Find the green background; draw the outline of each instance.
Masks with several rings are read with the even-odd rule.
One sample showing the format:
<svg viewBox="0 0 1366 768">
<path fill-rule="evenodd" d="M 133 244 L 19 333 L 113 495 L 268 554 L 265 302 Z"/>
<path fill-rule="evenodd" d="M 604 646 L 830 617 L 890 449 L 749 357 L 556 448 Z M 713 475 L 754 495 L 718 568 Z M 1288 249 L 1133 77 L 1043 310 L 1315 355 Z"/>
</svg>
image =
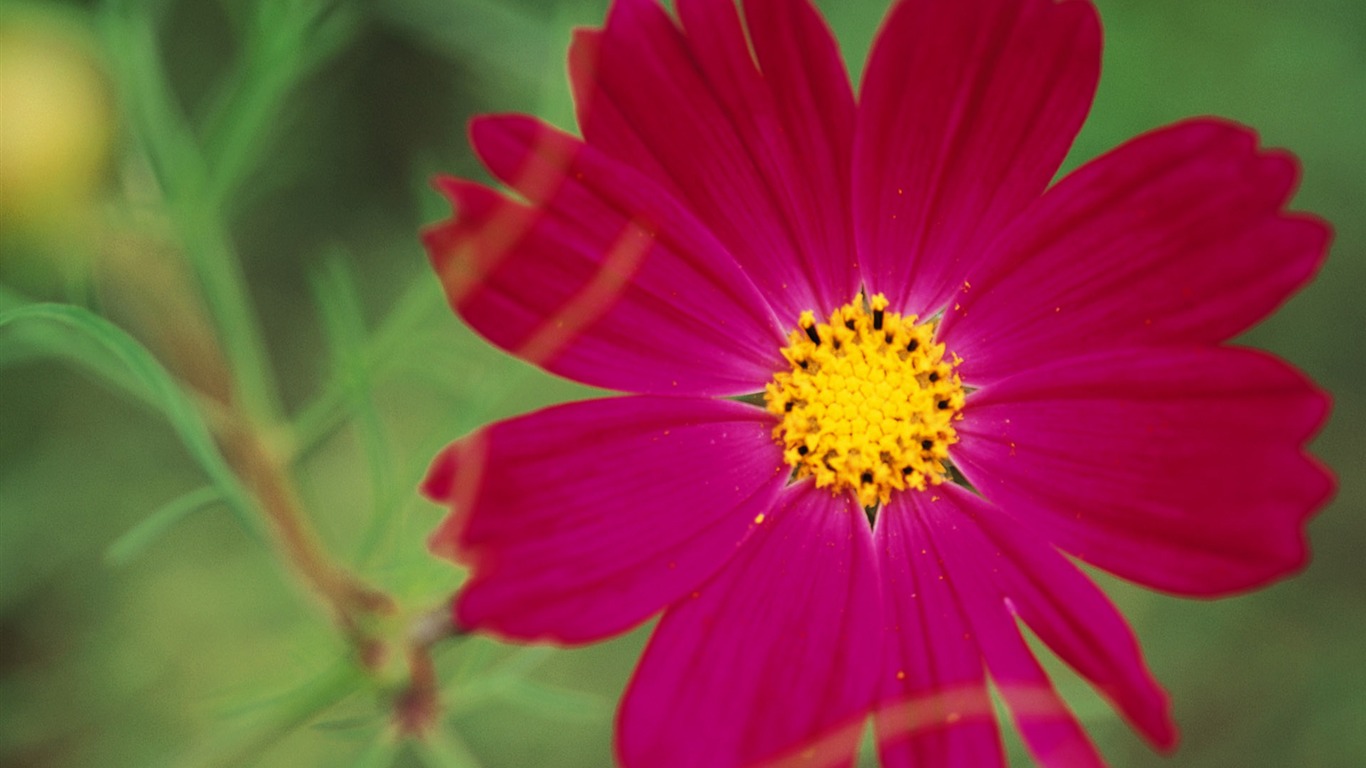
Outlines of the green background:
<svg viewBox="0 0 1366 768">
<path fill-rule="evenodd" d="M 315 5 L 282 0 L 261 24 L 265 2 L 169 0 L 100 5 L 0 3 L 5 26 L 43 18 L 94 49 L 118 94 L 117 145 L 88 215 L 175 266 L 183 249 L 236 253 L 298 443 L 294 466 L 311 515 L 333 553 L 415 610 L 436 603 L 459 583 L 457 570 L 426 555 L 423 542 L 442 514 L 413 491 L 429 459 L 444 442 L 490 420 L 588 393 L 499 354 L 471 334 L 445 308 L 415 234 L 445 211 L 425 182 L 437 170 L 483 178 L 465 142 L 465 121 L 478 112 L 528 111 L 570 127 L 572 110 L 562 64 L 571 26 L 600 22 L 603 0 L 379 0 Z M 476 637 L 440 649 L 445 711 L 437 736 L 424 744 L 395 740 L 387 727 L 387 693 L 352 672 L 329 621 L 256 534 L 221 503 L 182 515 L 162 505 L 205 486 L 205 474 L 156 405 L 125 394 L 88 342 L 12 327 L 0 335 L 0 766 L 264 765 L 598 766 L 609 764 L 613 706 L 645 639 L 645 630 L 583 650 L 517 649 Z M 1142 131 L 1194 114 L 1220 114 L 1257 127 L 1268 145 L 1291 148 L 1304 162 L 1304 181 L 1295 206 L 1331 219 L 1338 231 L 1332 255 L 1318 280 L 1244 340 L 1289 358 L 1335 395 L 1335 414 L 1314 448 L 1339 476 L 1339 495 L 1309 527 L 1315 558 L 1306 573 L 1255 594 L 1214 602 L 1179 600 L 1101 578 L 1139 633 L 1152 667 L 1171 692 L 1184 740 L 1173 758 L 1154 756 L 1085 685 L 1054 665 L 1058 683 L 1113 764 L 1121 766 L 1357 766 L 1366 764 L 1366 234 L 1366 4 L 1356 0 L 1097 0 L 1106 30 L 1105 67 L 1096 104 L 1067 164 L 1071 167 Z M 109 239 L 72 240 L 66 231 L 3 235 L 1 311 L 29 298 L 80 302 L 149 340 L 157 329 L 102 265 Z M 878 0 L 821 1 L 856 76 L 886 4 Z M 165 150 L 180 141 L 230 178 L 216 198 L 186 196 L 194 158 Z M 155 511 L 175 525 L 138 525 Z"/>
</svg>

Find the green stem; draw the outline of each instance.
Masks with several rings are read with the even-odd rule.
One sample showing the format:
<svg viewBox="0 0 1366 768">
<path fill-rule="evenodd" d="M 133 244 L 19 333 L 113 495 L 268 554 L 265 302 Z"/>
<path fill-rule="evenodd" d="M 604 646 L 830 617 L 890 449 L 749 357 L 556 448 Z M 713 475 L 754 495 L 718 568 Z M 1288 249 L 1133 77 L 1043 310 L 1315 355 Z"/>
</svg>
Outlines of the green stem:
<svg viewBox="0 0 1366 768">
<path fill-rule="evenodd" d="M 190 254 L 198 254 L 198 271 L 210 310 L 222 330 L 222 342 L 244 410 L 254 419 L 263 424 L 278 423 L 282 413 L 262 329 L 250 298 L 246 280 L 224 224 L 212 207 L 206 205 L 183 212 L 179 217 L 181 238 Z"/>
<path fill-rule="evenodd" d="M 156 38 L 151 22 L 141 5 L 113 2 L 107 6 L 104 21 L 107 45 L 134 135 L 160 182 L 178 234 L 192 265 L 209 311 L 216 323 L 232 373 L 235 394 L 251 417 L 265 423 L 276 423 L 281 413 L 264 339 L 235 250 L 215 202 L 207 196 L 210 178 L 193 136 L 174 100 L 157 55 Z"/>
</svg>

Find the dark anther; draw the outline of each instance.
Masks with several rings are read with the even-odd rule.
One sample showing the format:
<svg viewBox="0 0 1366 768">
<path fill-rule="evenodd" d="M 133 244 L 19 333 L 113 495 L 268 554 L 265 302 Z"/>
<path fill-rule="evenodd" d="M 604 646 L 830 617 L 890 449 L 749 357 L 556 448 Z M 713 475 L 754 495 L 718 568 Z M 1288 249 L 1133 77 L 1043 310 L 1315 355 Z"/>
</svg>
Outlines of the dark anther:
<svg viewBox="0 0 1366 768">
<path fill-rule="evenodd" d="M 804 370 L 808 369 L 809 365 L 808 361 L 804 360 L 798 362 L 799 367 Z"/>
<path fill-rule="evenodd" d="M 948 409 L 949 405 L 950 405 L 949 401 L 945 400 L 940 400 L 937 404 L 938 409 L 943 410 Z"/>
<path fill-rule="evenodd" d="M 785 412 L 790 412 L 794 409 L 794 404 L 792 401 L 788 401 L 784 406 Z"/>
<path fill-rule="evenodd" d="M 888 344 L 892 343 L 893 339 L 893 334 L 887 332 L 884 336 L 885 342 Z"/>
<path fill-rule="evenodd" d="M 821 344 L 821 339 L 814 325 L 812 326 L 807 326 L 804 330 L 813 343 L 817 344 Z"/>
<path fill-rule="evenodd" d="M 804 445 L 797 447 L 798 454 L 804 456 L 809 453 L 809 449 Z"/>
<path fill-rule="evenodd" d="M 914 470 L 910 467 L 903 467 L 901 471 L 902 471 L 903 476 L 911 475 Z"/>
<path fill-rule="evenodd" d="M 834 350 L 840 350 L 842 347 L 842 343 L 838 339 L 832 342 L 832 346 Z"/>
<path fill-rule="evenodd" d="M 847 329 L 852 331 L 856 329 L 856 325 L 852 319 L 847 319 L 845 322 L 845 326 Z"/>
<path fill-rule="evenodd" d="M 864 472 L 861 476 L 862 483 L 866 484 L 870 484 L 873 482 L 874 478 L 873 474 L 870 472 Z"/>
<path fill-rule="evenodd" d="M 931 450 L 934 446 L 934 441 L 930 440 L 923 440 L 921 443 L 922 449 L 927 450 Z"/>
<path fill-rule="evenodd" d="M 936 382 L 941 378 L 937 372 L 933 372 L 929 374 L 928 379 L 931 382 Z"/>
<path fill-rule="evenodd" d="M 919 345 L 918 339 L 912 338 L 907 345 L 907 351 L 913 352 L 917 350 Z"/>
<path fill-rule="evenodd" d="M 874 322 L 873 326 L 875 330 L 881 330 L 883 327 L 884 315 L 884 311 L 880 309 L 875 309 L 873 315 Z"/>
</svg>

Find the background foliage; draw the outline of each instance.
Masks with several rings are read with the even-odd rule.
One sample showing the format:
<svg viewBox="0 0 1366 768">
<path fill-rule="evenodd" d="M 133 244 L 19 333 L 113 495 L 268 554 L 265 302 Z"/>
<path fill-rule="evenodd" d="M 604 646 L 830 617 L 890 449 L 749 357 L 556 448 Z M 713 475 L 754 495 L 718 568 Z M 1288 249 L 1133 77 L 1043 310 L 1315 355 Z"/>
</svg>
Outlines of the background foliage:
<svg viewBox="0 0 1366 768">
<path fill-rule="evenodd" d="M 262 765 L 597 766 L 610 762 L 611 710 L 645 638 L 645 630 L 590 649 L 511 648 L 473 637 L 438 651 L 444 715 L 428 741 L 400 740 L 388 723 L 393 681 L 359 672 L 326 615 L 278 562 L 187 390 L 160 365 L 178 285 L 200 285 L 249 410 L 287 425 L 277 436 L 329 551 L 414 611 L 435 605 L 460 583 L 458 571 L 427 556 L 422 542 L 441 514 L 413 491 L 428 460 L 444 442 L 490 420 L 589 393 L 492 351 L 447 312 L 414 234 L 445 211 L 425 182 L 437 169 L 484 179 L 465 144 L 464 121 L 479 111 L 529 111 L 570 127 L 572 111 L 562 65 L 570 27 L 600 21 L 606 0 L 115 0 L 96 4 L 0 0 L 0 524 L 0 764 L 34 766 Z M 1096 105 L 1068 163 L 1073 166 L 1142 131 L 1184 116 L 1214 112 L 1258 126 L 1268 144 L 1293 148 L 1306 167 L 1298 206 L 1333 220 L 1338 239 L 1321 279 L 1245 340 L 1290 358 L 1336 395 L 1335 415 L 1316 447 L 1341 478 L 1338 498 L 1309 528 L 1317 556 L 1303 576 L 1256 594 L 1215 603 L 1183 601 L 1105 580 L 1138 631 L 1157 675 L 1170 687 L 1185 738 L 1170 766 L 1352 766 L 1365 764 L 1366 552 L 1366 169 L 1366 5 L 1356 0 L 1097 0 L 1107 29 L 1106 67 Z M 1161 765 L 1084 685 L 1057 669 L 1060 684 L 1115 765 Z M 822 1 L 856 75 L 886 3 L 881 0 Z"/>
</svg>

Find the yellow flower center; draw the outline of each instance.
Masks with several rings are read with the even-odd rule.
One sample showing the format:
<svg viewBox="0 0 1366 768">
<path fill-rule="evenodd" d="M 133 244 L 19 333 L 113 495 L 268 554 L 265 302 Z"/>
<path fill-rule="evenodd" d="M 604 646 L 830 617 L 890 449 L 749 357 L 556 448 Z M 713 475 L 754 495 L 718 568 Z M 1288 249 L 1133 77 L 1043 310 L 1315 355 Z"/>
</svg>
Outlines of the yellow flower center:
<svg viewBox="0 0 1366 768">
<path fill-rule="evenodd" d="M 865 508 L 887 503 L 893 490 L 922 489 L 945 481 L 948 446 L 958 441 L 952 422 L 960 417 L 965 393 L 954 367 L 960 360 L 945 361 L 945 346 L 933 341 L 936 324 L 886 311 L 888 300 L 878 293 L 866 305 L 861 297 L 837 309 L 826 323 L 817 323 L 811 310 L 803 313 L 783 352 L 792 370 L 777 373 L 764 390 L 767 409 L 782 419 L 773 436 L 784 445 L 784 456 L 798 478 L 814 477 L 817 487 L 829 487 L 834 495 L 850 489 Z"/>
</svg>

